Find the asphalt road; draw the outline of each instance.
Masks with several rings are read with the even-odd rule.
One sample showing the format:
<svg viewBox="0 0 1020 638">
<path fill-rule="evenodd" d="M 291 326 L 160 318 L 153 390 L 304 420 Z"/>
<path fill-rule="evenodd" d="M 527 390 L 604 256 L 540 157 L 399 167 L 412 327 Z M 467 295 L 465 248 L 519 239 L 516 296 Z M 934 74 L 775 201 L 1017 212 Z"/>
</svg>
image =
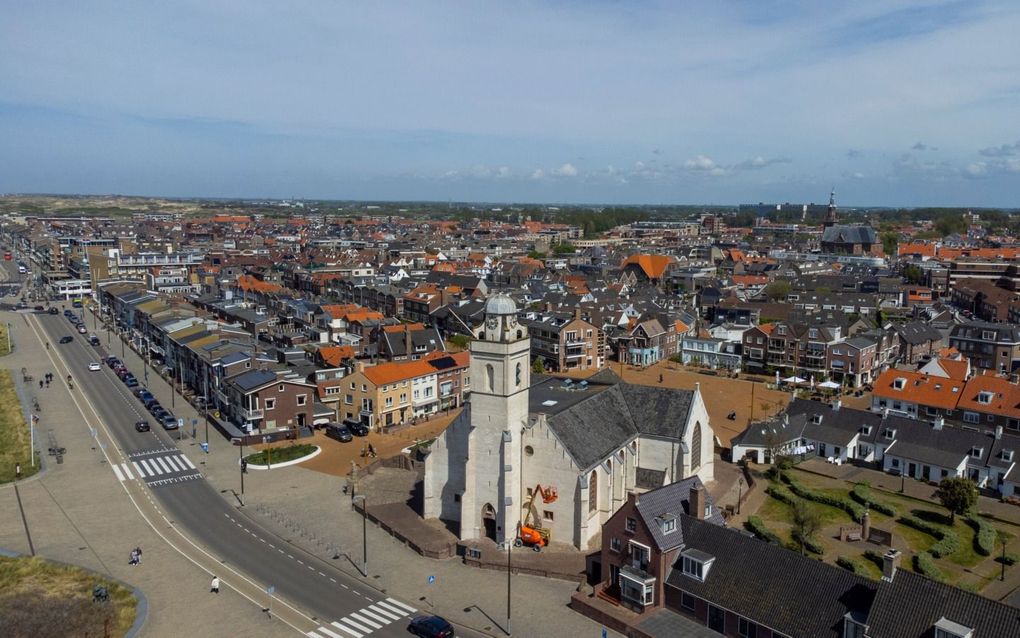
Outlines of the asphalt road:
<svg viewBox="0 0 1020 638">
<path fill-rule="evenodd" d="M 390 599 L 313 556 L 301 551 L 242 515 L 196 471 L 185 471 L 168 473 L 175 478 L 159 481 L 157 476 L 146 479 L 153 496 L 161 505 L 171 520 L 186 530 L 222 562 L 242 572 L 254 581 L 275 587 L 275 593 L 324 625 L 308 635 L 322 638 L 372 636 L 407 636 L 407 616 L 392 611 L 402 609 Z M 38 318 L 52 346 L 64 360 L 73 377 L 75 392 L 85 392 L 114 437 L 130 458 L 139 460 L 180 454 L 172 438 L 160 427 L 105 363 L 99 371 L 88 372 L 88 362 L 100 362 L 107 353 L 104 348 L 87 345 L 86 335 L 79 335 L 65 316 L 38 314 Z M 133 426 L 139 419 L 148 419 L 153 427 L 150 433 L 138 433 Z M 73 335 L 73 342 L 61 345 L 57 342 L 63 335 Z M 378 620 L 387 610 L 392 617 L 384 624 Z M 133 370 L 139 380 L 143 379 L 142 370 Z M 136 474 L 143 474 L 136 464 Z"/>
</svg>

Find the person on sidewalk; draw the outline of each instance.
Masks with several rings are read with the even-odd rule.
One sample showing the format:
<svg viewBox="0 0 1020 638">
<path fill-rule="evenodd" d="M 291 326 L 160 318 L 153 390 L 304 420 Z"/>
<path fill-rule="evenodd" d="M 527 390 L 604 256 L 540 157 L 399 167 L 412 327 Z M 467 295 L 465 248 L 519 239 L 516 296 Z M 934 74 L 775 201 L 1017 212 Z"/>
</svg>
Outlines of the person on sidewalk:
<svg viewBox="0 0 1020 638">
<path fill-rule="evenodd" d="M 214 593 L 218 594 L 219 592 L 220 582 L 218 577 L 214 576 L 211 582 L 211 586 L 210 593 Z"/>
<path fill-rule="evenodd" d="M 134 551 L 136 555 L 136 564 L 140 563 L 142 554 L 142 551 L 140 547 L 136 547 Z"/>
<path fill-rule="evenodd" d="M 130 554 L 129 565 L 133 566 L 138 564 L 139 560 L 138 555 L 136 550 L 132 550 Z"/>
<path fill-rule="evenodd" d="M 376 458 L 376 452 L 372 444 L 370 442 L 368 445 L 368 456 L 372 458 Z"/>
</svg>

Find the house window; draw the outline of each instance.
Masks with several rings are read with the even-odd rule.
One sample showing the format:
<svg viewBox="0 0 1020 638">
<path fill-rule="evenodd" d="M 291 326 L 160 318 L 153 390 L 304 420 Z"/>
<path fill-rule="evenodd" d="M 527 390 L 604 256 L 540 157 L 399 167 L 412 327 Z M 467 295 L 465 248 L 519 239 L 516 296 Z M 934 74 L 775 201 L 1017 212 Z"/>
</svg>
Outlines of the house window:
<svg viewBox="0 0 1020 638">
<path fill-rule="evenodd" d="M 275 409 L 276 398 L 267 398 L 264 402 L 266 410 L 271 410 Z"/>
<path fill-rule="evenodd" d="M 843 638 L 864 638 L 865 634 L 863 625 L 855 621 L 848 614 L 844 617 Z"/>
<path fill-rule="evenodd" d="M 352 405 L 353 403 L 353 396 L 350 394 L 346 394 L 345 397 L 345 404 L 348 405 Z"/>
<path fill-rule="evenodd" d="M 388 407 L 392 407 L 393 405 L 393 398 L 391 397 L 386 397 L 385 400 L 385 406 Z"/>
<path fill-rule="evenodd" d="M 1002 450 L 1000 454 L 1003 461 L 1007 462 L 1011 462 L 1013 459 L 1013 450 Z"/>
<path fill-rule="evenodd" d="M 991 403 L 995 393 L 985 391 L 981 391 L 978 395 L 978 402 L 986 405 Z"/>
<path fill-rule="evenodd" d="M 891 428 L 885 430 L 885 438 L 889 440 L 890 440 L 894 439 L 896 434 L 896 430 Z"/>
<path fill-rule="evenodd" d="M 661 528 L 664 533 L 670 533 L 676 530 L 676 518 L 668 515 L 661 520 Z"/>
<path fill-rule="evenodd" d="M 683 609 L 690 611 L 695 611 L 696 607 L 696 603 L 697 599 L 686 592 L 681 592 L 681 599 L 680 604 Z"/>
<path fill-rule="evenodd" d="M 683 573 L 699 580 L 703 580 L 704 570 L 704 565 L 699 561 L 687 556 L 683 557 Z"/>
<path fill-rule="evenodd" d="M 543 519 L 547 521 L 554 521 L 554 512 L 549 510 L 544 510 L 543 513 Z"/>
<path fill-rule="evenodd" d="M 361 391 L 363 392 L 367 392 L 367 385 L 363 383 L 361 386 Z"/>
<path fill-rule="evenodd" d="M 971 412 L 964 412 L 964 421 L 968 423 L 975 423 L 975 424 L 980 422 L 980 417 L 977 413 Z"/>
<path fill-rule="evenodd" d="M 298 406 L 302 406 L 306 405 L 307 401 L 307 395 L 305 394 L 301 394 L 296 397 Z"/>
<path fill-rule="evenodd" d="M 619 537 L 614 536 L 610 540 L 610 551 L 618 553 L 621 549 L 621 541 Z"/>
<path fill-rule="evenodd" d="M 625 524 L 625 528 L 628 533 L 635 533 L 637 528 L 637 520 L 631 517 L 627 517 Z"/>
<path fill-rule="evenodd" d="M 279 392 L 284 392 L 285 388 L 284 384 L 279 384 L 278 389 Z"/>
<path fill-rule="evenodd" d="M 742 617 L 738 621 L 738 635 L 742 638 L 756 638 L 757 634 L 756 635 L 757 626 L 756 624 Z M 859 638 L 863 638 L 863 634 L 862 636 Z"/>
<path fill-rule="evenodd" d="M 629 545 L 631 567 L 641 571 L 647 571 L 650 558 L 650 548 L 635 542 L 631 541 Z"/>
<path fill-rule="evenodd" d="M 598 495 L 598 491 L 597 472 L 592 470 L 589 477 L 588 494 L 588 507 L 589 513 L 593 512 L 597 509 Z"/>
<path fill-rule="evenodd" d="M 969 455 L 971 458 L 980 459 L 983 453 L 983 448 L 977 447 L 976 446 L 971 448 Z"/>
<path fill-rule="evenodd" d="M 351 382 L 350 385 L 350 390 L 356 390 L 356 384 L 353 382 Z"/>
</svg>

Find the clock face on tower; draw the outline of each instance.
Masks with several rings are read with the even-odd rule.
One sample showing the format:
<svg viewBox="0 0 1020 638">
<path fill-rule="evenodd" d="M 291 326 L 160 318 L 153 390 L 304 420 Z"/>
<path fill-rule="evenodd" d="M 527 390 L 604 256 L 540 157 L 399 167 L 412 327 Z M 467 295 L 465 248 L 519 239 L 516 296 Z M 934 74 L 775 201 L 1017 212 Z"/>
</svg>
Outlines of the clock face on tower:
<svg viewBox="0 0 1020 638">
<path fill-rule="evenodd" d="M 517 321 L 516 317 L 511 315 L 508 319 L 507 322 L 509 327 L 512 328 L 516 326 L 517 325 Z"/>
<path fill-rule="evenodd" d="M 498 326 L 498 319 L 494 317 L 487 318 L 487 326 L 489 330 L 496 330 Z"/>
</svg>

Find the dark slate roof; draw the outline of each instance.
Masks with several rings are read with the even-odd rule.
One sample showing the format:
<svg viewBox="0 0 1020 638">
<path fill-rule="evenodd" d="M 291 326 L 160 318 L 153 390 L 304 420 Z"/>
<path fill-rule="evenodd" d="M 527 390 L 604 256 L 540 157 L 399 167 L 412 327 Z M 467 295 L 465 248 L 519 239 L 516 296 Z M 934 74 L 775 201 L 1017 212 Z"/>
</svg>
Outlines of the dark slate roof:
<svg viewBox="0 0 1020 638">
<path fill-rule="evenodd" d="M 857 225 L 835 225 L 825 229 L 821 241 L 828 243 L 865 243 L 872 244 L 877 243 L 877 236 L 875 231 L 871 226 Z"/>
<path fill-rule="evenodd" d="M 274 372 L 267 370 L 250 370 L 230 378 L 229 381 L 238 387 L 242 391 L 247 392 L 265 385 L 276 380 L 277 376 Z"/>
<path fill-rule="evenodd" d="M 591 467 L 626 444 L 640 434 L 680 440 L 687 421 L 694 395 L 694 391 L 624 384 L 614 375 L 604 375 L 603 379 L 616 381 L 611 385 L 595 382 L 596 375 L 588 379 L 586 384 L 540 375 L 535 375 L 529 394 L 529 412 L 547 414 L 549 426 L 580 469 Z"/>
<path fill-rule="evenodd" d="M 1020 635 L 1020 609 L 1012 607 L 950 585 L 937 582 L 903 569 L 898 569 L 891 582 L 882 582 L 868 617 L 869 635 L 879 638 L 925 638 L 932 635 L 934 624 L 943 618 L 973 629 L 976 638 L 1014 638 Z"/>
<path fill-rule="evenodd" d="M 664 515 L 670 515 L 679 519 L 685 515 L 689 516 L 693 515 L 690 509 L 690 491 L 697 486 L 705 488 L 699 477 L 695 475 L 690 477 L 642 494 L 636 497 L 635 508 L 649 530 L 659 550 L 666 551 L 684 545 L 684 538 L 679 520 L 675 531 L 668 533 L 663 532 L 658 520 Z M 712 505 L 712 515 L 705 520 L 715 525 L 724 526 L 725 523 L 720 509 L 714 505 L 713 500 L 706 490 L 704 492 L 706 503 Z"/>
<path fill-rule="evenodd" d="M 850 611 L 867 612 L 874 598 L 878 583 L 825 563 L 759 540 L 739 532 L 685 516 L 681 522 L 686 548 L 698 549 L 716 558 L 703 582 L 682 574 L 682 563 L 678 560 L 667 577 L 667 586 L 681 589 L 768 627 L 795 638 L 837 638 L 842 636 L 843 616 Z M 753 574 L 767 575 L 761 584 L 754 584 Z"/>
<path fill-rule="evenodd" d="M 637 625 L 644 633 L 655 638 L 719 638 L 720 634 L 710 629 L 702 622 L 692 620 L 668 609 L 659 609 L 661 610 L 645 613 L 646 618 Z"/>
<path fill-rule="evenodd" d="M 895 328 L 896 331 L 900 338 L 907 343 L 915 345 L 933 341 L 937 342 L 942 340 L 942 336 L 940 332 L 930 325 L 920 321 L 914 321 Z"/>
</svg>

